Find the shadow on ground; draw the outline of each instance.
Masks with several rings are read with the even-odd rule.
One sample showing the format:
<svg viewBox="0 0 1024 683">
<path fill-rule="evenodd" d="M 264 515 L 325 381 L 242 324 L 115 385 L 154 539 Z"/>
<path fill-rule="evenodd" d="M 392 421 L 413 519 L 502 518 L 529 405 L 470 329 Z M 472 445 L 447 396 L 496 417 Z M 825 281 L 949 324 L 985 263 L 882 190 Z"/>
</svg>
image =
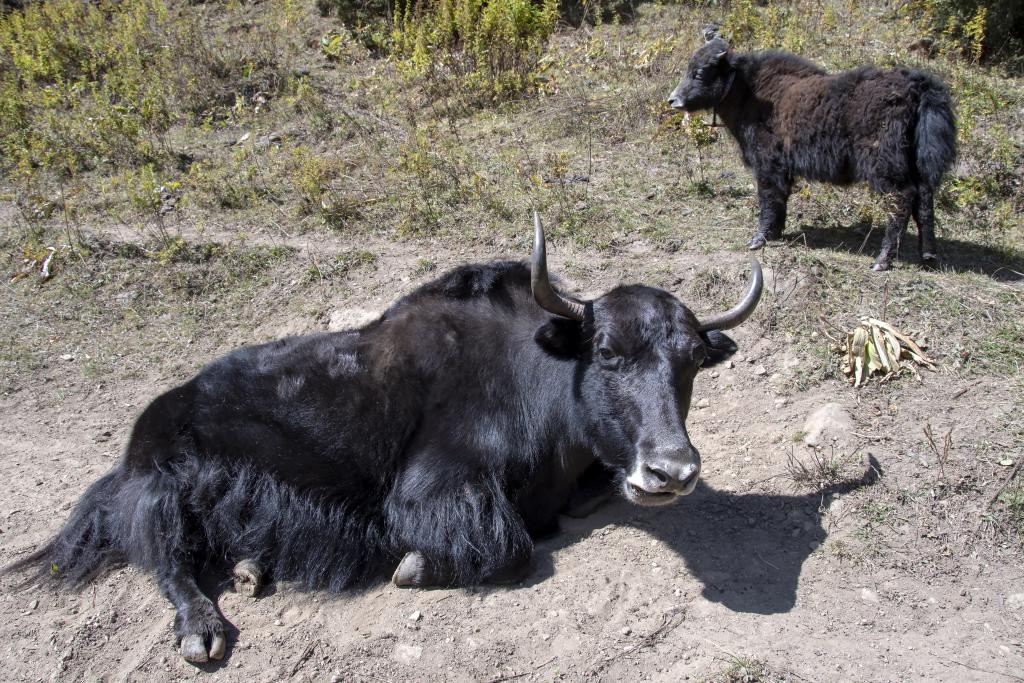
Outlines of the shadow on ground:
<svg viewBox="0 0 1024 683">
<path fill-rule="evenodd" d="M 574 543 L 596 529 L 611 523 L 627 524 L 644 530 L 662 541 L 683 559 L 690 574 L 703 584 L 702 596 L 737 612 L 772 614 L 787 612 L 795 606 L 798 582 L 805 560 L 827 537 L 822 518 L 833 497 L 873 483 L 882 471 L 873 456 L 863 476 L 837 483 L 819 491 L 802 495 L 742 494 L 716 490 L 701 482 L 693 494 L 671 507 L 641 511 L 618 498 L 587 519 L 568 521 L 562 534 L 540 544 L 536 559 L 536 569 L 526 581 L 531 584 L 545 580 L 552 575 L 551 552 Z"/>
<path fill-rule="evenodd" d="M 1024 282 L 1024 257 L 1001 248 L 948 238 L 940 235 L 938 241 L 940 269 L 952 272 L 970 272 L 982 274 L 1001 282 Z M 846 226 L 831 226 L 825 227 L 809 224 L 801 224 L 798 228 L 787 230 L 781 241 L 804 244 L 811 249 L 828 249 L 863 255 L 865 259 L 865 268 L 869 267 L 880 250 L 885 227 L 862 222 Z M 900 261 L 906 266 L 919 267 L 916 227 L 912 223 L 905 233 L 899 251 Z"/>
</svg>

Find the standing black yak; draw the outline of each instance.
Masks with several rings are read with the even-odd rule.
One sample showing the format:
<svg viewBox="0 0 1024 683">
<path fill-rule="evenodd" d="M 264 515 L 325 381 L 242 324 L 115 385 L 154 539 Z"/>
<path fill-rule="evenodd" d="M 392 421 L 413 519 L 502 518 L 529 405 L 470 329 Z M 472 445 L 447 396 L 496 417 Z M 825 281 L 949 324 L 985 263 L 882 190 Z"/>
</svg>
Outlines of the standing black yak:
<svg viewBox="0 0 1024 683">
<path fill-rule="evenodd" d="M 886 71 L 867 66 L 832 75 L 807 60 L 783 52 L 731 53 L 722 37 L 714 37 L 692 55 L 686 73 L 669 98 L 670 106 L 684 111 L 713 110 L 739 144 L 744 164 L 752 168 L 756 179 L 760 209 L 759 226 L 748 246 L 754 250 L 783 234 L 788 199 L 795 176 L 838 184 L 866 181 L 872 190 L 890 196 L 890 218 L 874 270 L 889 269 L 911 214 L 917 223 L 919 255 L 927 265 L 937 264 L 933 203 L 934 192 L 956 156 L 956 131 L 952 103 L 947 89 L 936 77 L 918 70 L 903 68 Z"/>
<path fill-rule="evenodd" d="M 203 566 L 235 562 L 236 579 L 257 586 L 265 574 L 306 587 L 339 591 L 396 564 L 393 580 L 399 586 L 461 585 L 517 579 L 528 568 L 534 534 L 550 532 L 585 472 L 641 506 L 671 503 L 694 489 L 700 472 L 700 455 L 690 442 L 685 425 L 697 370 L 732 355 L 736 347 L 721 331 L 738 325 L 754 311 L 762 289 L 761 269 L 753 258 L 751 287 L 736 308 L 700 321 L 670 293 L 641 285 L 620 286 L 592 301 L 575 301 L 556 292 L 548 281 L 542 229 L 535 215 L 534 263 L 503 262 L 459 267 L 395 302 L 380 318 L 358 330 L 291 338 L 237 350 L 205 367 L 196 377 L 156 398 L 138 418 L 121 462 L 86 491 L 67 523 L 53 540 L 13 567 L 32 568 L 75 586 L 112 564 L 126 562 L 151 572 L 176 611 L 174 630 L 182 657 L 196 663 L 225 655 L 224 625 L 213 603 L 196 585 Z"/>
</svg>

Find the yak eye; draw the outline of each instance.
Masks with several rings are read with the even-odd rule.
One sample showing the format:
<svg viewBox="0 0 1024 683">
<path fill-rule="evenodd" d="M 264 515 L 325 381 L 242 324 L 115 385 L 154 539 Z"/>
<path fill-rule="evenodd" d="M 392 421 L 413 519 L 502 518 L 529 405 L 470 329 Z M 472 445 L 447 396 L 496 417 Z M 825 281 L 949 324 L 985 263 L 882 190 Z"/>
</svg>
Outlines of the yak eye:
<svg viewBox="0 0 1024 683">
<path fill-rule="evenodd" d="M 598 351 L 600 358 L 605 361 L 611 361 L 616 358 L 616 354 L 608 347 L 600 347 Z"/>
</svg>

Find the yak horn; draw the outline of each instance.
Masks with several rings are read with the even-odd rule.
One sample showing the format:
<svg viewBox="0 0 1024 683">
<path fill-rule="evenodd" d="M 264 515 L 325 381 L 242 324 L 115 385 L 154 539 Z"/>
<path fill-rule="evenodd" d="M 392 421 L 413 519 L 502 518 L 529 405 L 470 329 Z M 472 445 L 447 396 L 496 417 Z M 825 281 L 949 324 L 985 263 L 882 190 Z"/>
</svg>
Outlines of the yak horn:
<svg viewBox="0 0 1024 683">
<path fill-rule="evenodd" d="M 743 299 L 732 309 L 724 313 L 716 315 L 704 320 L 699 321 L 699 331 L 720 330 L 726 330 L 736 327 L 746 320 L 754 311 L 762 293 L 763 285 L 763 277 L 760 264 L 752 254 L 750 258 L 752 271 L 750 285 Z"/>
<path fill-rule="evenodd" d="M 535 209 L 533 216 L 534 220 L 535 234 L 531 268 L 531 288 L 536 302 L 545 310 L 556 315 L 580 321 L 584 320 L 584 304 L 566 298 L 555 292 L 550 283 L 547 269 L 545 239 L 539 215 Z"/>
</svg>

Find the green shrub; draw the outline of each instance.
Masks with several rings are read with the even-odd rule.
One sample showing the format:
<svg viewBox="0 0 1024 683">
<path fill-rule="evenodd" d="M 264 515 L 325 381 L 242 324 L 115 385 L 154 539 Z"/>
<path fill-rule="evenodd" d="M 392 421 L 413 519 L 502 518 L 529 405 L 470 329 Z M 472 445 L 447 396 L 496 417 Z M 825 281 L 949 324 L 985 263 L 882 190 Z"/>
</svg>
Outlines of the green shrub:
<svg viewBox="0 0 1024 683">
<path fill-rule="evenodd" d="M 98 167 L 145 166 L 170 155 L 164 135 L 178 121 L 223 118 L 239 100 L 280 87 L 274 42 L 265 36 L 232 36 L 231 42 L 211 43 L 198 11 L 176 9 L 166 0 L 96 0 L 51 0 L 27 4 L 23 10 L 0 14 L 0 172 L 25 179 L 43 170 L 66 176 Z"/>
<path fill-rule="evenodd" d="M 947 51 L 954 50 L 976 61 L 989 58 L 1003 60 L 1021 60 L 1024 46 L 1024 4 L 1019 0 L 917 0 L 910 6 L 915 10 L 922 13 L 942 39 Z"/>
<path fill-rule="evenodd" d="M 557 0 L 545 0 L 541 5 L 528 0 L 409 0 L 396 6 L 389 49 L 400 61 L 401 68 L 409 75 L 422 78 L 433 96 L 444 97 L 456 96 L 470 103 L 481 104 L 509 99 L 534 88 L 539 60 L 558 19 Z"/>
</svg>

